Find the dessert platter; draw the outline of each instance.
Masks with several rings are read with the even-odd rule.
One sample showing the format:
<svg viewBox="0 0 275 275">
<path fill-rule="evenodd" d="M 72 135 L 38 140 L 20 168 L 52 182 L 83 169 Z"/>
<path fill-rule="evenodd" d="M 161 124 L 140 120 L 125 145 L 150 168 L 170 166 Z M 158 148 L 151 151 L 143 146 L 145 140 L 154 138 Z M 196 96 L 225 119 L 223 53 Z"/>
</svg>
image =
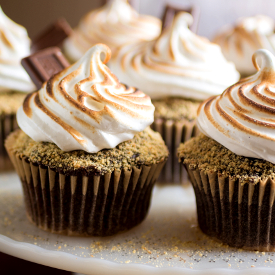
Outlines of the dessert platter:
<svg viewBox="0 0 275 275">
<path fill-rule="evenodd" d="M 7 34 L 1 43 L 6 52 L 4 61 L 7 73 L 0 84 L 0 183 L 0 251 L 36 263 L 83 274 L 223 274 L 275 274 L 275 212 L 273 207 L 275 199 L 275 153 L 274 149 L 275 57 L 272 49 L 260 47 L 256 41 L 248 57 L 256 68 L 239 68 L 241 75 L 232 61 L 224 57 L 222 50 L 224 41 L 228 41 L 226 32 L 217 37 L 217 45 L 193 32 L 197 29 L 196 9 L 187 10 L 166 6 L 163 22 L 156 18 L 139 15 L 126 0 L 114 0 L 84 16 L 73 31 L 63 19 L 31 43 L 24 28 L 15 24 L 0 10 L 0 27 L 6 29 Z M 242 21 L 233 31 L 232 41 L 238 41 L 238 32 L 260 31 L 262 25 L 270 26 L 267 36 L 275 29 L 273 20 L 260 16 Z M 11 161 L 16 172 L 8 172 L 6 165 Z M 25 51 L 16 41 L 20 38 L 24 43 Z M 17 81 L 12 80 L 17 71 L 19 77 Z"/>
<path fill-rule="evenodd" d="M 13 172 L 0 174 L 0 251 L 30 261 L 57 268 L 87 274 L 126 274 L 175 274 L 274 274 L 275 268 L 275 253 L 267 252 L 247 251 L 228 247 L 207 237 L 199 230 L 196 218 L 195 199 L 191 185 L 182 186 L 169 186 L 157 185 L 154 190 L 149 214 L 143 223 L 129 231 L 110 237 L 74 237 L 48 233 L 31 224 L 26 217 L 22 191 L 18 176 Z"/>
</svg>

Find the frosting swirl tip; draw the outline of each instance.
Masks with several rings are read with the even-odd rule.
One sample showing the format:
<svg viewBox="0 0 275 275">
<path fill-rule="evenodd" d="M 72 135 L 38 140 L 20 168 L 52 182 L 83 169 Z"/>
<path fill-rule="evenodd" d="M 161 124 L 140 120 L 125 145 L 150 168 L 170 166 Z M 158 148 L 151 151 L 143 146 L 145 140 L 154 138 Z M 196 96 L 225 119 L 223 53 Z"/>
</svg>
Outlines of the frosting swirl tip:
<svg viewBox="0 0 275 275">
<path fill-rule="evenodd" d="M 40 90 L 27 97 L 23 105 L 19 110 L 17 114 L 18 123 L 21 129 L 36 141 L 45 141 L 54 143 L 61 149 L 65 151 L 82 150 L 92 153 L 105 148 L 112 148 L 124 141 L 132 138 L 137 133 L 142 131 L 153 122 L 154 107 L 149 97 L 135 88 L 121 84 L 116 77 L 105 64 L 109 61 L 111 54 L 109 47 L 103 44 L 98 44 L 88 50 L 84 56 L 77 62 L 54 76 L 44 84 Z"/>
</svg>

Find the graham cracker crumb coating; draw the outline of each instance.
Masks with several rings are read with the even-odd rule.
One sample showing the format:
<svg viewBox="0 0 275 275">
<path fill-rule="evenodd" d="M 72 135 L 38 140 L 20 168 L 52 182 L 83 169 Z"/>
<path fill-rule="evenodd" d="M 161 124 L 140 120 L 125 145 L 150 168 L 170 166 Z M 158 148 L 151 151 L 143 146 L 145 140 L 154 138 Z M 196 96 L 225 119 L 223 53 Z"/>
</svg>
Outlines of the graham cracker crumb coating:
<svg viewBox="0 0 275 275">
<path fill-rule="evenodd" d="M 26 95 L 26 93 L 14 92 L 3 92 L 5 93 L 0 93 L 0 114 L 15 114 L 19 108 L 22 104 Z"/>
<path fill-rule="evenodd" d="M 139 133 L 132 139 L 121 143 L 112 149 L 104 149 L 96 153 L 90 153 L 80 150 L 65 152 L 58 148 L 55 144 L 47 142 L 38 142 L 34 141 L 21 130 L 11 134 L 15 137 L 15 142 L 10 150 L 21 158 L 26 157 L 29 162 L 41 164 L 56 170 L 73 174 L 75 170 L 83 169 L 83 172 L 94 172 L 102 175 L 108 172 L 113 172 L 114 170 L 129 169 L 143 165 L 151 165 L 161 162 L 166 159 L 168 155 L 168 151 L 160 135 L 147 127 L 144 131 Z"/>
<path fill-rule="evenodd" d="M 237 155 L 229 150 L 225 147 L 214 140 L 202 134 L 197 137 L 193 138 L 180 146 L 178 150 L 178 154 L 180 161 L 187 165 L 192 169 L 198 169 L 206 173 L 217 172 L 219 176 L 228 176 L 234 180 L 237 179 L 243 184 L 248 183 L 256 184 L 261 180 L 269 178 L 275 179 L 275 165 L 267 161 L 260 159 L 246 157 Z"/>
<path fill-rule="evenodd" d="M 174 120 L 186 119 L 190 121 L 195 119 L 197 116 L 197 110 L 200 104 L 200 102 L 182 98 L 173 97 L 169 97 L 164 99 L 158 100 L 154 100 L 152 101 L 155 107 L 155 118 L 171 119 Z"/>
</svg>

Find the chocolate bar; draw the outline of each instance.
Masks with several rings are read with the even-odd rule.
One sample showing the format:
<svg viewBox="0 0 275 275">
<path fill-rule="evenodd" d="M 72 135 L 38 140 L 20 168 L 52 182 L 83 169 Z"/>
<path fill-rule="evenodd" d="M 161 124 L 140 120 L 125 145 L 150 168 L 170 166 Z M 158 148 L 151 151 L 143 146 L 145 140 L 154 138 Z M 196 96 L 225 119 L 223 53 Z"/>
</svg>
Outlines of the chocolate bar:
<svg viewBox="0 0 275 275">
<path fill-rule="evenodd" d="M 58 47 L 52 47 L 37 52 L 21 60 L 21 63 L 38 89 L 40 89 L 43 83 L 49 79 L 55 74 L 59 72 L 64 69 L 70 65 L 66 58 L 64 56 L 61 51 Z"/>
<path fill-rule="evenodd" d="M 31 52 L 35 52 L 49 47 L 60 46 L 61 46 L 64 39 L 68 37 L 71 34 L 72 30 L 69 24 L 64 18 L 61 18 L 57 20 L 37 37 L 33 40 L 31 47 Z"/>
<path fill-rule="evenodd" d="M 193 17 L 193 24 L 189 27 L 192 32 L 196 33 L 198 29 L 198 26 L 200 14 L 200 10 L 198 6 L 193 6 L 185 8 L 178 8 L 170 5 L 166 5 L 163 16 L 162 23 L 163 21 L 162 29 L 164 29 L 168 26 L 171 25 L 176 14 L 177 14 L 180 12 L 186 12 L 190 13 Z"/>
</svg>

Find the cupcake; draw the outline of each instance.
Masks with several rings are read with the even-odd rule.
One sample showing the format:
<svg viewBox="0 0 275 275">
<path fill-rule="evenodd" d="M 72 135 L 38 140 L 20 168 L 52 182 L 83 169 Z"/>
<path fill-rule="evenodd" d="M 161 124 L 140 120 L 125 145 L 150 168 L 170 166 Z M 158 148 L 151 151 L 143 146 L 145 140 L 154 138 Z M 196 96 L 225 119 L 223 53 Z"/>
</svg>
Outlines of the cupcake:
<svg viewBox="0 0 275 275">
<path fill-rule="evenodd" d="M 275 42 L 274 27 L 275 27 L 273 19 L 267 16 L 262 15 L 258 15 L 253 17 L 248 17 L 242 18 L 238 20 L 235 26 L 225 26 L 220 32 L 214 39 L 213 41 L 221 46 L 222 51 L 227 60 L 234 62 L 238 71 L 240 72 L 243 77 L 248 76 L 256 72 L 256 71 L 251 61 L 251 57 L 256 50 L 263 48 L 268 50 L 274 53 Z"/>
<path fill-rule="evenodd" d="M 67 57 L 72 61 L 76 61 L 91 47 L 97 43 L 103 43 L 107 45 L 111 48 L 112 54 L 114 57 L 119 47 L 120 47 L 126 44 L 133 43 L 140 41 L 149 41 L 154 39 L 159 36 L 161 29 L 161 22 L 159 19 L 152 16 L 138 14 L 127 2 L 126 0 L 113 0 L 107 2 L 105 5 L 98 9 L 92 11 L 85 15 L 85 16 L 74 30 L 72 34 L 64 43 L 64 51 Z"/>
<path fill-rule="evenodd" d="M 122 82 L 132 86 L 137 86 L 151 97 L 156 108 L 155 113 L 155 120 L 152 126 L 153 129 L 160 132 L 166 143 L 169 149 L 170 156 L 161 176 L 159 180 L 167 182 L 185 182 L 186 176 L 178 161 L 176 150 L 181 142 L 183 142 L 196 134 L 195 121 L 197 109 L 200 102 L 212 95 L 221 94 L 226 87 L 236 82 L 239 78 L 239 74 L 236 70 L 233 64 L 226 61 L 222 54 L 219 46 L 209 42 L 206 38 L 200 37 L 189 30 L 188 25 L 192 24 L 192 16 L 188 13 L 181 12 L 177 15 L 174 20 L 172 25 L 164 30 L 160 37 L 154 41 L 123 47 L 115 58 L 109 63 L 112 70 Z"/>
<path fill-rule="evenodd" d="M 14 22 L 6 16 L 0 6 L 0 86 L 0 171 L 6 170 L 12 167 L 4 147 L 4 141 L 8 134 L 14 130 L 17 126 L 15 115 L 17 110 L 22 103 L 27 92 L 33 91 L 35 89 L 28 75 L 20 64 L 21 58 L 22 58 L 30 54 L 30 41 L 26 29 Z"/>
<path fill-rule="evenodd" d="M 275 140 L 274 106 L 275 102 L 275 58 L 268 50 L 262 49 L 255 52 L 253 56 L 253 63 L 258 71 L 256 74 L 244 79 L 225 90 L 223 94 L 206 100 L 199 109 L 197 123 L 202 134 L 181 145 L 178 152 L 180 159 L 186 167 L 195 191 L 199 226 L 204 233 L 221 241 L 231 246 L 254 250 L 267 251 L 275 251 L 275 236 L 273 231 L 275 224 L 275 213 L 273 207 L 275 196 L 275 152 L 274 148 Z"/>
<path fill-rule="evenodd" d="M 15 131 L 6 139 L 6 148 L 22 182 L 25 200 L 27 216 L 32 223 L 45 230 L 56 233 L 75 234 L 101 236 L 111 235 L 123 230 L 129 229 L 138 224 L 145 218 L 150 202 L 152 188 L 163 166 L 168 155 L 168 151 L 160 135 L 154 132 L 148 127 L 153 121 L 154 108 L 149 97 L 135 88 L 129 88 L 119 83 L 117 79 L 104 64 L 110 59 L 111 51 L 106 45 L 98 44 L 90 49 L 78 62 L 55 75 L 38 91 L 28 95 L 17 113 L 18 124 L 22 130 Z M 105 55 L 104 63 L 100 58 Z"/>
</svg>

